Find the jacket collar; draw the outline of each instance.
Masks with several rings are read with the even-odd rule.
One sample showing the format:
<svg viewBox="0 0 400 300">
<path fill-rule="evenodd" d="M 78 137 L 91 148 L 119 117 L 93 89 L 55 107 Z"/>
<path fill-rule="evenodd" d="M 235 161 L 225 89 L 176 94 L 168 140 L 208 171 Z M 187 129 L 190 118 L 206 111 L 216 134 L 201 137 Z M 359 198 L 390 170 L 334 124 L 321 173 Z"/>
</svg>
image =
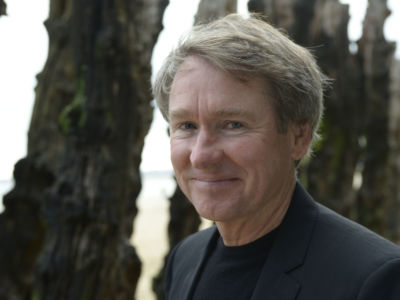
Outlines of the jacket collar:
<svg viewBox="0 0 400 300">
<path fill-rule="evenodd" d="M 317 206 L 310 196 L 298 182 L 295 189 L 290 206 L 284 219 L 280 226 L 270 253 L 263 268 L 251 300 L 258 300 L 265 299 L 265 294 L 270 295 L 269 299 L 292 300 L 295 298 L 301 286 L 289 273 L 303 264 L 312 235 L 318 213 Z M 267 293 L 265 289 L 269 289 Z"/>
<path fill-rule="evenodd" d="M 193 251 L 194 256 L 189 255 L 188 259 L 190 264 L 194 263 L 193 271 L 187 274 L 184 279 L 181 286 L 178 289 L 177 293 L 173 299 L 185 299 L 187 300 L 192 299 L 192 296 L 197 283 L 202 272 L 202 270 L 211 254 L 215 246 L 219 236 L 218 230 L 214 226 L 196 234 L 200 234 L 198 239 L 194 240 L 194 244 L 191 244 Z M 196 253 L 201 253 L 200 257 L 197 257 Z"/>
</svg>

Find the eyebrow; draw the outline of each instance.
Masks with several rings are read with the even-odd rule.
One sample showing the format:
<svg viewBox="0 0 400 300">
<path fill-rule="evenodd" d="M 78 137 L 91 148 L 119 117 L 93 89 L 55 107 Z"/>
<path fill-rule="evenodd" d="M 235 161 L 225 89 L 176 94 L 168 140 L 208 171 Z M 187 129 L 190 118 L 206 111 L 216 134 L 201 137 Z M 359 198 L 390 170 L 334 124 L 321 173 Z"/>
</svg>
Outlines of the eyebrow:
<svg viewBox="0 0 400 300">
<path fill-rule="evenodd" d="M 254 118 L 254 114 L 246 110 L 235 108 L 225 108 L 214 111 L 212 114 L 218 117 L 239 117 Z M 178 119 L 192 118 L 195 114 L 189 110 L 185 109 L 177 109 L 179 110 L 174 110 L 169 112 L 169 117 L 170 121 L 173 118 Z"/>
<path fill-rule="evenodd" d="M 254 114 L 246 110 L 245 110 L 238 108 L 223 108 L 225 109 L 217 110 L 214 114 L 220 117 L 245 117 L 250 118 L 254 117 Z"/>
<path fill-rule="evenodd" d="M 171 111 L 170 109 L 169 114 L 169 119 L 171 120 L 173 118 L 178 119 L 182 119 L 190 117 L 194 115 L 194 114 L 189 111 L 190 110 L 184 109 L 178 109 L 180 110 L 175 110 Z"/>
</svg>

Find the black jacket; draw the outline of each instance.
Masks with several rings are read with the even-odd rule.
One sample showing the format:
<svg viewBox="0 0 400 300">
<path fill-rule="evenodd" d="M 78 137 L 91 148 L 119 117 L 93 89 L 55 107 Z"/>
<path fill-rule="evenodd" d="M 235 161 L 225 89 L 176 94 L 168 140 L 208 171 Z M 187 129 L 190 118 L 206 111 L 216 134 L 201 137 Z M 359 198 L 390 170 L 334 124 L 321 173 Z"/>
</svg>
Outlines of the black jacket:
<svg viewBox="0 0 400 300">
<path fill-rule="evenodd" d="M 351 221 L 316 203 L 301 186 L 297 183 L 288 212 L 279 228 L 267 260 L 264 265 L 251 300 L 269 299 L 274 300 L 368 300 L 400 300 L 400 248 L 394 244 L 375 234 L 364 227 Z M 183 300 L 190 299 L 210 250 L 218 237 L 217 229 L 213 227 L 190 236 L 176 246 L 169 257 L 166 272 L 166 300 Z"/>
</svg>

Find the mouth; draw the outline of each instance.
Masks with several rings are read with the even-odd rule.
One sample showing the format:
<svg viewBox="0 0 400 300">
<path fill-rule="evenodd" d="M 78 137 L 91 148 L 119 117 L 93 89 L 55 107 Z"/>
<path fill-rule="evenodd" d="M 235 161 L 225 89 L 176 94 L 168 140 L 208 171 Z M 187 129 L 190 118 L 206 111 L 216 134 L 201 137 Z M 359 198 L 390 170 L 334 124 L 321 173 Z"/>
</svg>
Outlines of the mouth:
<svg viewBox="0 0 400 300">
<path fill-rule="evenodd" d="M 230 186 L 240 181 L 239 180 L 238 178 L 192 178 L 191 181 L 202 186 L 207 186 L 211 187 L 216 186 L 214 187 L 223 186 Z"/>
</svg>

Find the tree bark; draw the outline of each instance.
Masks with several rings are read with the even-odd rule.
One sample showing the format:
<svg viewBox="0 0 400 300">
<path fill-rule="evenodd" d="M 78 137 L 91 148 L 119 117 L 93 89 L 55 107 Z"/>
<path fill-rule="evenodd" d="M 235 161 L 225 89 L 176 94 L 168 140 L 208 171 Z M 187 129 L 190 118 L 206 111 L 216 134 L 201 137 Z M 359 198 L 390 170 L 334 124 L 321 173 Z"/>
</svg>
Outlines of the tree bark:
<svg viewBox="0 0 400 300">
<path fill-rule="evenodd" d="M 305 45 L 309 44 L 309 39 L 310 25 L 313 19 L 315 2 L 318 0 L 249 0 L 248 5 L 249 12 L 255 12 L 263 14 L 267 17 L 268 22 L 277 27 L 285 29 L 291 37 L 295 39 L 298 44 Z"/>
<path fill-rule="evenodd" d="M 393 60 L 391 75 L 391 95 L 389 107 L 389 158 L 388 190 L 390 191 L 391 195 L 389 199 L 390 203 L 386 207 L 385 214 L 388 228 L 394 228 L 388 234 L 389 238 L 399 244 L 400 244 L 400 220 L 399 216 L 400 212 L 400 184 L 399 186 L 400 178 L 400 60 Z"/>
<path fill-rule="evenodd" d="M 315 155 L 307 167 L 308 187 L 311 193 L 331 208 L 348 217 L 355 217 L 353 210 L 355 199 L 355 191 L 353 187 L 354 178 L 360 154 L 359 138 L 363 129 L 365 114 L 363 110 L 363 100 L 364 96 L 361 64 L 358 55 L 350 53 L 347 29 L 349 19 L 348 6 L 341 4 L 337 1 L 316 1 L 315 15 L 311 29 L 311 47 L 317 47 L 315 54 L 324 72 L 333 80 L 331 89 L 326 93 L 325 102 L 325 114 L 322 126 L 323 139 L 316 151 Z M 321 48 L 316 45 L 323 45 Z"/>
<path fill-rule="evenodd" d="M 395 45 L 386 41 L 383 30 L 385 20 L 390 13 L 385 0 L 369 0 L 366 16 L 363 25 L 363 33 L 359 45 L 359 52 L 362 58 L 364 75 L 366 116 L 364 133 L 366 144 L 362 162 L 362 185 L 359 191 L 357 200 L 358 212 L 358 220 L 373 230 L 390 238 L 394 232 L 388 226 L 385 211 L 389 211 L 393 208 L 391 203 L 393 195 L 388 186 L 389 178 L 389 115 L 390 93 L 390 71 Z"/>
<path fill-rule="evenodd" d="M 210 22 L 210 21 L 218 19 L 230 13 L 233 13 L 237 11 L 237 0 L 222 0 L 218 1 L 212 0 L 203 0 L 199 2 L 199 3 L 197 12 L 195 16 L 195 24 L 202 24 Z"/>
<path fill-rule="evenodd" d="M 144 139 L 152 119 L 150 84 L 150 62 L 152 50 L 162 26 L 162 16 L 167 2 L 162 0 L 140 1 L 51 0 L 50 14 L 46 24 L 49 35 L 49 55 L 43 72 L 39 75 L 34 108 L 29 132 L 27 157 L 16 164 L 14 174 L 16 186 L 4 199 L 5 211 L 0 217 L 0 239 L 9 241 L 7 247 L 1 247 L 0 256 L 2 267 L 0 271 L 0 299 L 132 299 L 140 273 L 140 262 L 130 242 L 133 220 L 136 214 L 136 198 L 140 190 L 140 179 L 139 168 Z"/>
<path fill-rule="evenodd" d="M 7 7 L 6 3 L 2 0 L 0 0 L 0 16 L 5 15 L 7 15 L 6 9 Z"/>
</svg>

